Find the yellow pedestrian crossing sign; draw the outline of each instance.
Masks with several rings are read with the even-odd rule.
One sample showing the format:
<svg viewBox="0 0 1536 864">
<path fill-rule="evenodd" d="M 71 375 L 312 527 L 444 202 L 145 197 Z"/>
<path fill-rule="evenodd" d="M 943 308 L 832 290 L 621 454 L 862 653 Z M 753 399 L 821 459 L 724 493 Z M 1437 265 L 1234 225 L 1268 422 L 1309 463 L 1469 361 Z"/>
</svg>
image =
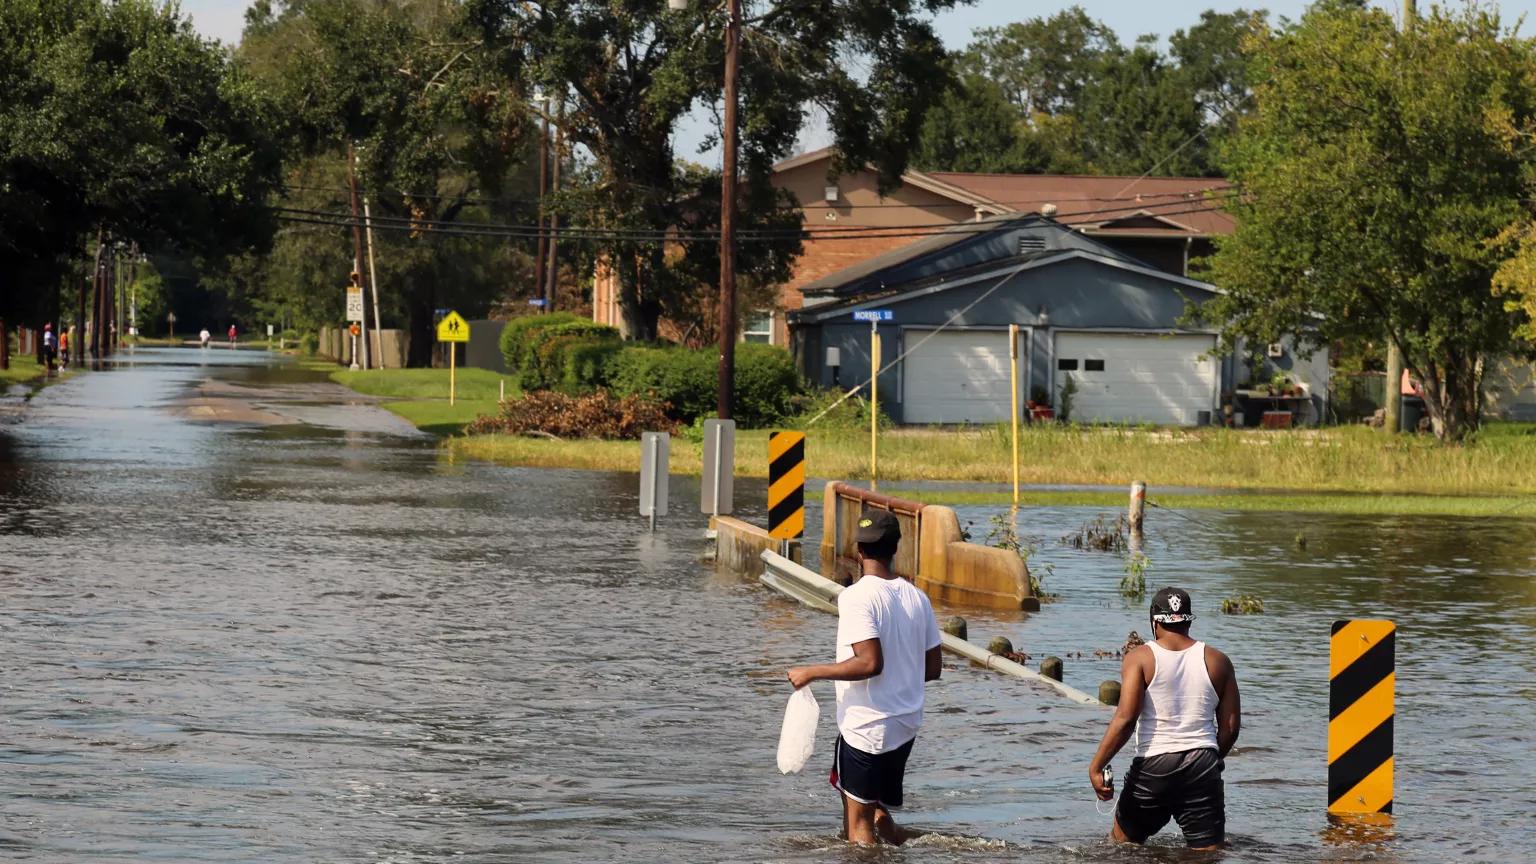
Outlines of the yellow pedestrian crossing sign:
<svg viewBox="0 0 1536 864">
<path fill-rule="evenodd" d="M 437 325 L 437 340 L 441 342 L 460 343 L 469 342 L 470 329 L 467 321 L 456 312 L 450 311 Z"/>
</svg>

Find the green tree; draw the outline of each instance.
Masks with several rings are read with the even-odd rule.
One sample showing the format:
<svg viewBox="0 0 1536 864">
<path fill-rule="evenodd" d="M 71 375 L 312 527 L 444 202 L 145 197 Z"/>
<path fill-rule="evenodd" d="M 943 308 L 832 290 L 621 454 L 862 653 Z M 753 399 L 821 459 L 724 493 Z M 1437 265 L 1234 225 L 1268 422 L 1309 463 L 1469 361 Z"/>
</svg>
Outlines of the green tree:
<svg viewBox="0 0 1536 864">
<path fill-rule="evenodd" d="M 1206 118 L 1186 78 L 1151 45 L 1146 42 L 1102 58 L 1097 75 L 1082 89 L 1077 114 L 1081 126 L 1083 155 L 1099 172 L 1111 174 L 1137 174 L 1153 172 L 1165 175 L 1201 175 L 1211 171 L 1202 136 Z"/>
<path fill-rule="evenodd" d="M 975 40 L 958 61 L 965 72 L 989 78 L 1000 86 L 1006 98 L 1025 115 L 1076 113 L 1083 90 L 1098 78 L 1104 61 L 1124 51 L 1115 33 L 1108 26 L 1089 17 L 1081 6 L 1074 6 L 1047 18 L 1037 18 L 976 31 Z"/>
<path fill-rule="evenodd" d="M 1480 371 L 1487 355 L 1510 350 L 1512 332 L 1527 318 L 1489 290 L 1494 271 L 1513 251 L 1510 227 L 1527 215 L 1531 131 L 1536 120 L 1536 65 L 1530 43 L 1504 28 L 1495 14 L 1475 6 L 1454 14 L 1438 9 L 1404 34 L 1386 12 L 1346 3 L 1321 3 L 1281 32 L 1254 36 L 1254 114 L 1241 122 L 1231 150 L 1232 177 L 1247 194 L 1235 208 L 1238 231 L 1219 243 L 1209 276 L 1228 292 L 1206 307 L 1216 321 L 1228 323 L 1228 333 L 1268 342 L 1283 333 L 1301 333 L 1315 342 L 1370 339 L 1386 334 L 1401 348 L 1408 368 L 1423 382 L 1433 429 L 1442 440 L 1462 439 L 1478 423 Z"/>
<path fill-rule="evenodd" d="M 176 9 L 147 0 L 10 0 L 0 5 L 0 278 L 12 283 L 0 295 L 0 314 L 53 315 L 47 289 L 77 268 L 88 238 L 101 231 L 150 251 L 171 247 L 210 255 L 268 241 L 274 226 L 264 198 L 278 183 L 281 162 L 276 118 L 262 92 L 217 43 L 200 38 Z"/>
<path fill-rule="evenodd" d="M 412 366 L 429 362 L 435 308 L 451 306 L 470 316 L 484 314 L 506 295 L 531 295 L 531 243 L 469 234 L 456 225 L 477 221 L 535 221 L 528 167 L 534 152 L 529 109 L 516 92 L 508 92 L 477 41 L 466 36 L 463 6 L 425 0 L 307 0 L 284 3 L 264 1 L 250 8 L 240 53 L 273 92 L 291 121 L 296 159 L 282 205 L 298 211 L 345 212 L 351 207 L 347 185 L 349 144 L 356 147 L 359 182 L 381 224 L 374 231 L 381 304 L 390 323 L 406 323 Z M 308 328 L 341 319 L 342 290 L 354 262 L 352 229 L 296 223 L 283 232 L 281 252 L 254 262 L 225 261 L 215 268 L 221 291 L 244 299 L 248 314 L 270 317 L 288 310 Z"/>
<path fill-rule="evenodd" d="M 707 179 L 679 169 L 671 140 L 678 121 L 697 105 L 715 105 L 722 90 L 724 9 L 717 3 L 696 1 L 688 11 L 672 12 L 662 2 L 615 3 L 604 0 L 475 0 L 469 6 L 511 89 L 525 93 L 535 87 L 570 96 L 572 108 L 563 125 L 567 139 L 591 155 L 593 173 L 580 222 L 612 234 L 599 250 L 618 276 L 624 329 L 632 337 L 654 338 L 658 319 L 679 291 L 696 292 L 716 252 L 709 236 L 658 237 L 688 219 L 696 228 L 718 223 L 718 204 L 711 209 Z M 949 8 L 956 0 L 845 0 L 835 3 L 765 2 L 745 2 L 740 70 L 741 130 L 740 271 L 762 284 L 781 280 L 801 248 L 794 235 L 746 239 L 749 232 L 799 225 L 795 202 L 770 186 L 772 164 L 792 151 L 809 105 L 825 110 L 844 170 L 874 163 L 887 185 L 899 179 L 926 108 L 943 89 L 943 48 L 923 14 Z"/>
</svg>

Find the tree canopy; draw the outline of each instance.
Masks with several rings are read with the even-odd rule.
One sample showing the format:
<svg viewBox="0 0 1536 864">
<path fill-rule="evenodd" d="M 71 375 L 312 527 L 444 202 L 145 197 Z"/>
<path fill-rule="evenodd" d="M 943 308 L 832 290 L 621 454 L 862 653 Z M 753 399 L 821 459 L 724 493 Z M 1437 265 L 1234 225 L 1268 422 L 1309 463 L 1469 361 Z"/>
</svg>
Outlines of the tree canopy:
<svg viewBox="0 0 1536 864">
<path fill-rule="evenodd" d="M 1249 102 L 1248 61 L 1242 47 L 1245 34 L 1268 26 L 1265 12 L 1205 12 L 1195 25 L 1172 33 L 1165 53 L 1151 36 L 1127 44 L 1078 6 L 1051 15 L 978 31 L 970 47 L 953 58 L 954 80 L 928 115 L 916 145 L 913 163 L 923 169 L 985 172 L 1204 175 L 1220 174 L 1219 150 Z"/>
<path fill-rule="evenodd" d="M 199 37 L 175 9 L 146 0 L 9 0 L 0 6 L 0 278 L 10 283 L 0 295 L 0 313 L 41 321 L 58 285 L 99 231 L 149 247 L 177 248 L 192 254 L 217 254 L 267 242 L 275 225 L 265 203 L 281 176 L 280 122 L 265 94 L 217 44 Z"/>
<path fill-rule="evenodd" d="M 1510 351 L 1514 330 L 1529 320 L 1518 307 L 1510 308 L 1491 289 L 1493 275 L 1514 250 L 1512 227 L 1528 219 L 1532 132 L 1536 130 L 1536 61 L 1529 41 L 1518 38 L 1492 13 L 1473 7 L 1454 14 L 1438 9 L 1403 33 L 1387 13 L 1348 3 L 1321 3 L 1281 32 L 1254 34 L 1254 110 L 1241 121 L 1230 151 L 1231 178 L 1246 194 L 1233 207 L 1239 228 L 1219 243 L 1208 277 L 1228 292 L 1206 308 L 1216 322 L 1231 322 L 1227 333 L 1269 342 L 1282 333 L 1303 332 L 1315 342 L 1388 337 L 1401 348 L 1407 368 L 1422 382 L 1434 431 L 1443 439 L 1461 439 L 1478 421 L 1481 372 L 1490 355 Z"/>
<path fill-rule="evenodd" d="M 563 123 L 566 138 L 590 154 L 593 175 L 577 219 L 614 235 L 601 251 L 620 282 L 620 303 L 627 335 L 654 339 L 658 318 L 681 296 L 697 296 L 698 279 L 710 274 L 718 252 L 709 237 L 659 236 L 682 224 L 703 230 L 719 224 L 718 181 L 703 173 L 679 170 L 673 141 L 677 121 L 697 106 L 716 105 L 723 87 L 722 4 L 697 2 L 685 11 L 671 11 L 662 3 L 616 4 L 599 0 L 548 0 L 534 4 L 507 0 L 473 0 L 469 10 L 510 87 L 565 95 L 572 106 Z M 894 183 L 906 166 L 909 146 L 945 75 L 944 52 L 924 14 L 951 7 L 956 0 L 847 0 L 837 3 L 770 3 L 751 0 L 743 4 L 740 228 L 744 237 L 768 229 L 740 245 L 739 269 L 760 282 L 782 281 L 800 247 L 797 237 L 781 230 L 800 226 L 793 200 L 770 185 L 772 164 L 792 151 L 810 108 L 824 110 L 845 168 L 875 164 L 885 182 Z"/>
</svg>

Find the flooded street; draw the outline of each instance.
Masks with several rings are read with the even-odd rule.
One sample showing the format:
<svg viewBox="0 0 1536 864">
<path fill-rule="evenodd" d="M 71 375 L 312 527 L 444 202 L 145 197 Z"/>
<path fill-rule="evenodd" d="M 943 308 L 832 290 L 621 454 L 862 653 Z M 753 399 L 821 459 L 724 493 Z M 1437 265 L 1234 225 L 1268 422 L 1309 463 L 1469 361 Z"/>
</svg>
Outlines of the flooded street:
<svg viewBox="0 0 1536 864">
<path fill-rule="evenodd" d="M 119 368 L 79 376 L 41 392 L 16 424 L 0 425 L 0 589 L 4 590 L 0 859 L 36 861 L 860 861 L 1182 861 L 1177 833 L 1162 833 L 1148 851 L 1107 849 L 1085 770 L 1109 714 L 948 658 L 910 764 L 905 822 L 939 833 L 903 849 L 859 853 L 834 840 L 838 804 L 824 777 L 832 740 L 832 687 L 812 685 L 823 709 L 817 752 L 804 775 L 779 776 L 773 762 L 789 664 L 831 658 L 835 621 L 705 565 L 695 478 L 673 478 L 672 513 L 651 536 L 636 512 L 635 476 L 452 463 L 406 423 L 304 371 L 263 353 L 166 349 L 127 354 Z M 1536 858 L 1536 682 L 1536 521 L 1150 511 L 1148 583 L 1187 586 L 1201 616 L 1193 632 L 1230 653 L 1243 687 L 1244 733 L 1226 771 L 1231 860 L 1521 861 Z M 1328 626 L 1339 617 L 1384 617 L 1397 621 L 1396 828 L 1363 844 L 1325 832 Z M 1058 508 L 1024 511 L 1021 532 L 1043 538 L 1035 563 L 1054 565 L 1044 584 L 1061 598 L 1030 617 L 968 613 L 972 642 L 1002 633 L 1030 655 L 1066 654 L 1066 682 L 1092 692 L 1119 664 L 1091 657 L 1147 627 L 1144 606 L 1119 599 L 1120 558 L 1057 543 L 1100 510 Z M 1268 614 L 1227 618 L 1214 610 L 1221 597 L 1258 594 Z M 995 509 L 960 508 L 980 540 Z M 736 500 L 761 502 L 763 483 L 740 481 Z"/>
</svg>

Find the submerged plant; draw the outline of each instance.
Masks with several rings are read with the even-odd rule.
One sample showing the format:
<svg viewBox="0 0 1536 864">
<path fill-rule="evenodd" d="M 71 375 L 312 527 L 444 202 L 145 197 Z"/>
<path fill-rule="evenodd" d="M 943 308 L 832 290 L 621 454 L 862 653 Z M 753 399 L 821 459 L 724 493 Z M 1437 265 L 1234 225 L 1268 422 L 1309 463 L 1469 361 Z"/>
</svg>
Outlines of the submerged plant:
<svg viewBox="0 0 1536 864">
<path fill-rule="evenodd" d="M 1146 592 L 1146 586 L 1145 573 L 1153 567 L 1150 560 L 1144 553 L 1136 552 L 1131 554 L 1126 558 L 1124 566 L 1125 575 L 1121 579 L 1119 587 L 1120 593 L 1127 598 L 1136 599 L 1142 599 Z"/>
<path fill-rule="evenodd" d="M 1239 595 L 1222 601 L 1221 610 L 1224 614 L 1237 615 L 1262 614 L 1265 610 L 1261 598 L 1253 595 Z"/>
<path fill-rule="evenodd" d="M 1021 536 L 1017 529 L 1017 507 L 1005 513 L 994 514 L 990 519 L 991 528 L 986 538 L 989 545 L 1015 552 L 1023 560 L 1029 580 L 1031 594 L 1043 603 L 1057 600 L 1057 595 L 1045 592 L 1043 588 L 1042 575 L 1051 575 L 1054 571 L 1053 565 L 1048 563 L 1031 565 L 1030 560 L 1038 551 L 1040 545 L 1038 539 Z"/>
<path fill-rule="evenodd" d="M 1111 521 L 1106 521 L 1107 517 L 1101 514 L 1092 521 L 1081 526 L 1075 533 L 1069 534 L 1061 538 L 1061 543 L 1077 549 L 1121 553 L 1128 549 L 1128 521 L 1123 513 Z"/>
</svg>

